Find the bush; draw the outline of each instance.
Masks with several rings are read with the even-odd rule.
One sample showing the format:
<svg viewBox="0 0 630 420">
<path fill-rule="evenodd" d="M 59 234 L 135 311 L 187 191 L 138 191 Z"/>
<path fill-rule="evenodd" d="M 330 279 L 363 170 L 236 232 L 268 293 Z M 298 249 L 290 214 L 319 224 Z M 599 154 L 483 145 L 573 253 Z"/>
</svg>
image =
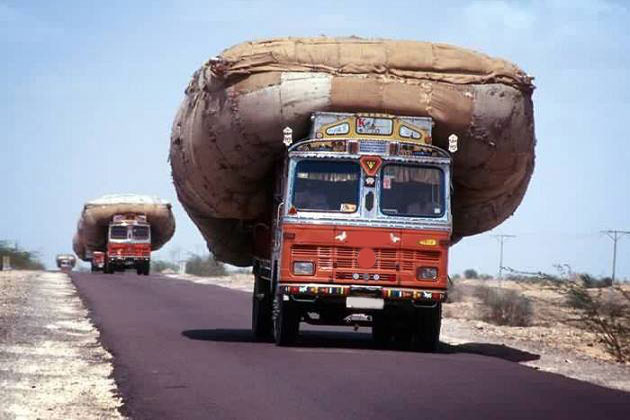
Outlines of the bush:
<svg viewBox="0 0 630 420">
<path fill-rule="evenodd" d="M 493 278 L 494 277 L 488 274 L 482 274 L 478 277 L 482 280 L 489 280 Z"/>
<path fill-rule="evenodd" d="M 578 277 L 586 288 L 599 288 L 608 287 L 612 286 L 612 278 L 608 277 L 603 278 L 599 279 L 586 273 L 578 274 Z"/>
<path fill-rule="evenodd" d="M 170 262 L 162 260 L 151 260 L 151 271 L 154 272 L 159 273 L 164 271 L 165 270 L 172 270 L 178 273 L 179 267 L 177 264 Z"/>
<path fill-rule="evenodd" d="M 465 279 L 476 279 L 478 278 L 478 274 L 476 270 L 472 269 L 466 269 L 463 274 Z"/>
<path fill-rule="evenodd" d="M 464 295 L 464 290 L 463 290 L 461 285 L 455 282 L 451 282 L 449 285 L 447 295 L 447 303 L 450 303 L 459 302 L 463 301 Z"/>
<path fill-rule="evenodd" d="M 186 262 L 186 273 L 201 276 L 222 276 L 227 275 L 227 271 L 223 263 L 216 260 L 212 254 L 204 257 L 199 255 L 192 255 Z"/>
<path fill-rule="evenodd" d="M 527 326 L 531 324 L 533 312 L 531 301 L 526 297 L 514 290 L 485 287 L 479 287 L 476 292 L 477 297 L 479 297 L 484 305 L 482 317 L 487 322 L 499 325 L 518 326 Z"/>
<path fill-rule="evenodd" d="M 589 280 L 582 278 L 582 282 L 570 283 L 566 299 L 569 305 L 578 312 L 578 318 L 573 320 L 576 325 L 595 334 L 604 344 L 608 352 L 615 357 L 617 361 L 622 362 L 630 361 L 630 292 L 626 291 L 619 287 L 604 289 L 600 288 L 596 291 L 588 291 Z"/>
<path fill-rule="evenodd" d="M 45 268 L 44 264 L 39 259 L 37 253 L 20 249 L 18 246 L 11 246 L 8 241 L 0 241 L 0 264 L 2 264 L 2 256 L 9 256 L 12 269 L 33 270 L 44 270 Z"/>
</svg>

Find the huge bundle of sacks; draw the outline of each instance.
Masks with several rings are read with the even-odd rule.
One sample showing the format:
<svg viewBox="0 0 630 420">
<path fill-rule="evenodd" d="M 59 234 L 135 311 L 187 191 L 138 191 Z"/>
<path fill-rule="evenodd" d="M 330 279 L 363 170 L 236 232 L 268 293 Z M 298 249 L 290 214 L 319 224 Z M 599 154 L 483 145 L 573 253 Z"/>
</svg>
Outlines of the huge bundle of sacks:
<svg viewBox="0 0 630 420">
<path fill-rule="evenodd" d="M 77 230 L 73 239 L 73 248 L 77 256 L 85 261 L 89 261 L 91 252 L 98 251 L 105 251 L 107 244 L 108 226 L 115 215 L 145 215 L 151 229 L 151 249 L 156 250 L 162 247 L 173 236 L 175 229 L 175 220 L 169 202 L 155 197 L 133 194 L 109 195 L 90 201 L 85 204 L 77 225 Z"/>
<path fill-rule="evenodd" d="M 454 155 L 453 240 L 492 229 L 512 214 L 521 202 L 534 168 L 534 126 L 531 96 L 534 88 L 531 77 L 509 62 L 455 46 L 423 42 L 383 40 L 322 38 L 289 38 L 239 44 L 210 59 L 194 74 L 173 125 L 170 156 L 173 178 L 179 199 L 207 241 L 209 248 L 220 260 L 239 265 L 251 263 L 251 225 L 257 221 L 267 222 L 271 212 L 270 193 L 274 163 L 283 156 L 282 129 L 290 125 L 297 139 L 307 135 L 310 114 L 317 111 L 372 112 L 432 117 L 434 121 L 433 144 L 446 149 L 449 135 L 456 134 L 459 139 L 459 151 Z"/>
</svg>

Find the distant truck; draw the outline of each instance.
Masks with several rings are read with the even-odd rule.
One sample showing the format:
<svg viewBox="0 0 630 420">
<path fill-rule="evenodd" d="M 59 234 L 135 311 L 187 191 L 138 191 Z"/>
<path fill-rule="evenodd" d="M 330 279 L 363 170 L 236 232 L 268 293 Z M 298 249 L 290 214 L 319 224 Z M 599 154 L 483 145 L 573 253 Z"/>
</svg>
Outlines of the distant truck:
<svg viewBox="0 0 630 420">
<path fill-rule="evenodd" d="M 138 275 L 148 275 L 150 271 L 150 260 L 151 252 L 158 250 L 171 239 L 175 231 L 175 221 L 170 203 L 157 197 L 137 194 L 109 194 L 85 203 L 77 224 L 77 230 L 73 237 L 73 248 L 77 256 L 82 260 L 90 263 L 92 272 L 112 273 L 134 268 Z"/>
<path fill-rule="evenodd" d="M 91 261 L 90 259 L 91 267 L 91 271 L 93 272 L 104 271 L 105 265 L 105 252 L 99 251 L 95 251 L 91 253 Z"/>
<path fill-rule="evenodd" d="M 300 322 L 329 325 L 371 325 L 374 339 L 383 345 L 393 338 L 430 351 L 438 346 L 443 302 L 447 292 L 447 265 L 452 225 L 450 196 L 451 174 L 451 153 L 431 144 L 432 118 L 388 115 L 315 112 L 312 118 L 312 129 L 307 139 L 291 144 L 290 130 L 285 130 L 285 144 L 289 145 L 283 167 L 277 172 L 274 196 L 275 216 L 270 227 L 259 225 L 254 233 L 255 258 L 252 327 L 257 337 L 273 335 L 278 345 L 290 344 L 297 337 Z"/>
<path fill-rule="evenodd" d="M 56 262 L 57 266 L 61 271 L 66 272 L 72 271 L 76 264 L 76 257 L 71 254 L 60 254 L 56 256 Z"/>
<path fill-rule="evenodd" d="M 97 271 L 101 264 L 104 272 L 109 274 L 127 269 L 135 269 L 138 275 L 148 275 L 150 271 L 151 237 L 151 228 L 145 215 L 131 214 L 124 215 L 114 215 L 112 220 L 109 225 L 108 230 L 106 251 L 102 252 L 96 251 L 92 253 L 92 271 Z"/>
</svg>

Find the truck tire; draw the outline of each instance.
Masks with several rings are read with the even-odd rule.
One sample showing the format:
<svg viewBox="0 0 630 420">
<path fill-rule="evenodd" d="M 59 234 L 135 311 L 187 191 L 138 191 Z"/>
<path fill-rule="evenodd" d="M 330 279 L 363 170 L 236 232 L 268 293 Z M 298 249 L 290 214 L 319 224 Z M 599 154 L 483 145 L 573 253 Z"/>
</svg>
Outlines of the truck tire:
<svg viewBox="0 0 630 420">
<path fill-rule="evenodd" d="M 387 318 L 384 313 L 377 313 L 373 315 L 372 322 L 372 337 L 375 343 L 378 347 L 383 348 L 387 347 L 392 337 L 392 330 Z"/>
<path fill-rule="evenodd" d="M 415 348 L 418 350 L 428 352 L 434 352 L 438 350 L 442 315 L 442 304 L 438 302 L 434 308 L 416 308 L 416 313 Z"/>
<path fill-rule="evenodd" d="M 145 262 L 144 273 L 145 276 L 148 276 L 150 273 L 150 261 L 146 261 L 148 262 Z"/>
<path fill-rule="evenodd" d="M 287 346 L 293 344 L 296 340 L 299 333 L 300 314 L 296 305 L 290 301 L 283 301 L 283 296 L 279 294 L 276 294 L 273 306 L 273 329 L 274 339 L 277 346 Z"/>
<path fill-rule="evenodd" d="M 259 275 L 255 275 L 255 281 L 252 299 L 252 332 L 257 340 L 266 340 L 272 338 L 272 302 L 269 282 L 262 279 Z"/>
</svg>

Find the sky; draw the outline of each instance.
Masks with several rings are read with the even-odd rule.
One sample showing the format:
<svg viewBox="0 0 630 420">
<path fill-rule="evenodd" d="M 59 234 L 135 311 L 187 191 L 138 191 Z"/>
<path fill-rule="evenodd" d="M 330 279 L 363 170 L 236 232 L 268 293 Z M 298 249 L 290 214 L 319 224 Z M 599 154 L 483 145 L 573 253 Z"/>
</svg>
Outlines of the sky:
<svg viewBox="0 0 630 420">
<path fill-rule="evenodd" d="M 470 267 L 482 273 L 497 274 L 500 248 L 494 234 L 516 235 L 505 242 L 504 265 L 518 270 L 554 273 L 557 264 L 568 264 L 573 271 L 605 276 L 611 273 L 612 241 L 600 231 L 610 229 L 630 230 L 630 156 L 626 124 L 630 119 L 630 7 L 627 2 L 610 0 L 532 1 L 346 1 L 141 1 L 0 1 L 0 181 L 0 239 L 15 241 L 22 247 L 38 251 L 47 265 L 53 268 L 56 253 L 70 252 L 72 236 L 84 202 L 108 193 L 131 192 L 156 195 L 172 202 L 178 226 L 175 236 L 154 258 L 174 258 L 205 251 L 204 241 L 177 200 L 167 160 L 170 127 L 192 73 L 210 57 L 239 42 L 279 36 L 356 36 L 443 42 L 469 48 L 512 61 L 535 78 L 536 169 L 523 202 L 512 217 L 492 231 L 462 240 L 450 250 L 450 271 L 457 274 Z M 630 279 L 630 234 L 618 242 L 617 277 Z"/>
</svg>

